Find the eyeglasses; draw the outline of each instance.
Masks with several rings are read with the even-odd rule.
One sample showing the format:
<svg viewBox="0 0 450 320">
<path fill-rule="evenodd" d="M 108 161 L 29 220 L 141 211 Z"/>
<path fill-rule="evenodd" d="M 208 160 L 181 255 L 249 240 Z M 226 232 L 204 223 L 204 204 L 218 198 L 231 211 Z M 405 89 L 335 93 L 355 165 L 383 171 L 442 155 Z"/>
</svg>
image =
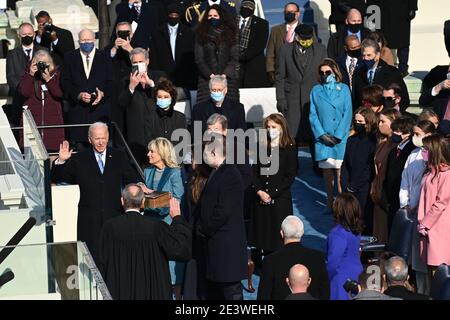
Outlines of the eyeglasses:
<svg viewBox="0 0 450 320">
<path fill-rule="evenodd" d="M 320 70 L 319 75 L 324 76 L 328 76 L 332 74 L 332 71 L 328 70 L 326 71 L 321 71 Z"/>
</svg>

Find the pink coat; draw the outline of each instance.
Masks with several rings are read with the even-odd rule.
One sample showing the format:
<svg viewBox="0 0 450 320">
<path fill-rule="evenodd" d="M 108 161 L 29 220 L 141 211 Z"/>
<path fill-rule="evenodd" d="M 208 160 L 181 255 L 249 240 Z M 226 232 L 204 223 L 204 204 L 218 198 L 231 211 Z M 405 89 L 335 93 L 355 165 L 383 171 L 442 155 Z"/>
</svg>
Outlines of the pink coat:
<svg viewBox="0 0 450 320">
<path fill-rule="evenodd" d="M 422 187 L 418 212 L 418 221 L 427 228 L 429 229 L 427 237 L 420 236 L 420 253 L 423 260 L 430 266 L 438 266 L 443 263 L 450 265 L 450 167 L 444 166 L 433 180 L 434 172 L 424 176 L 422 183 Z"/>
</svg>

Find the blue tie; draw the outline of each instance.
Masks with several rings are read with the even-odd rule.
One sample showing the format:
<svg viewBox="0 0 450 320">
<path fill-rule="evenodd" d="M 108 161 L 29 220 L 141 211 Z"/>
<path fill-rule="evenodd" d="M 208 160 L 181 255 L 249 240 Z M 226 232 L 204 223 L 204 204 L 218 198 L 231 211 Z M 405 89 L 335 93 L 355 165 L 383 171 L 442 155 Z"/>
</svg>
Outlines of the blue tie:
<svg viewBox="0 0 450 320">
<path fill-rule="evenodd" d="M 98 158 L 98 165 L 101 172 L 103 175 L 104 169 L 104 164 L 102 158 L 102 154 L 97 154 Z"/>
<path fill-rule="evenodd" d="M 374 84 L 373 83 L 374 77 L 374 70 L 369 70 L 369 76 L 368 80 L 370 85 Z"/>
</svg>

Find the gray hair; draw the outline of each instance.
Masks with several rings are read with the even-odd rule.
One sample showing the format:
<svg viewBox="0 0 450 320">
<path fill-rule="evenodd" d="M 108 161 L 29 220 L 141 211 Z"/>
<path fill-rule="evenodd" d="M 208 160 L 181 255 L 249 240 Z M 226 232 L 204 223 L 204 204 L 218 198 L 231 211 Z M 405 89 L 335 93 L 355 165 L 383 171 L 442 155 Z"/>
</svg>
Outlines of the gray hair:
<svg viewBox="0 0 450 320">
<path fill-rule="evenodd" d="M 207 126 L 213 125 L 217 123 L 219 123 L 224 131 L 226 129 L 228 128 L 228 121 L 226 116 L 217 113 L 213 113 L 208 119 L 207 122 Z"/>
<path fill-rule="evenodd" d="M 219 75 L 215 75 L 210 79 L 209 84 L 209 89 L 212 89 L 213 84 L 217 83 L 223 85 L 225 87 L 229 86 L 228 85 L 227 82 L 227 78 L 225 76 Z"/>
<path fill-rule="evenodd" d="M 281 226 L 283 233 L 285 239 L 296 239 L 300 240 L 304 234 L 304 225 L 300 218 L 296 216 L 292 215 L 290 215 L 284 219 Z"/>
<path fill-rule="evenodd" d="M 100 128 L 104 128 L 107 132 L 108 130 L 108 125 L 106 123 L 102 122 L 96 122 L 92 124 L 89 127 L 88 133 L 88 137 L 92 137 L 92 133 L 95 129 Z"/>
<path fill-rule="evenodd" d="M 34 29 L 33 25 L 27 22 L 22 22 L 24 23 L 21 23 L 17 30 L 18 34 L 20 34 L 22 31 L 23 27 L 28 26 L 34 31 Z"/>
<path fill-rule="evenodd" d="M 133 184 L 129 184 L 123 189 L 122 194 L 123 202 L 123 206 L 125 210 L 132 209 L 140 209 L 141 206 L 145 196 L 143 191 L 137 184 L 131 183 Z"/>
<path fill-rule="evenodd" d="M 120 21 L 122 22 L 118 22 L 115 29 L 117 31 L 120 26 L 127 26 L 130 28 L 130 32 L 132 29 L 132 27 L 130 23 L 126 21 Z"/>
<path fill-rule="evenodd" d="M 407 280 L 408 274 L 408 266 L 406 262 L 402 257 L 398 256 L 394 256 L 387 260 L 384 267 L 386 276 L 388 281 L 393 282 L 403 282 Z"/>
<path fill-rule="evenodd" d="M 145 58 L 145 60 L 148 60 L 149 58 L 149 52 L 143 48 L 137 47 L 132 50 L 129 55 L 131 61 L 134 55 L 143 54 Z"/>
<path fill-rule="evenodd" d="M 371 39 L 365 39 L 361 44 L 361 50 L 364 51 L 364 49 L 369 48 L 374 48 L 375 52 L 375 53 L 379 53 L 381 50 L 381 49 L 378 43 L 375 41 Z"/>
<path fill-rule="evenodd" d="M 86 33 L 90 33 L 94 39 L 95 41 L 95 32 L 90 29 L 86 28 L 85 28 L 81 30 L 80 31 L 78 35 L 78 39 L 80 39 L 82 34 L 88 32 Z"/>
<path fill-rule="evenodd" d="M 53 71 L 55 69 L 54 62 L 49 52 L 45 49 L 41 49 L 41 50 L 36 51 L 33 56 L 32 63 L 37 63 L 38 61 L 42 61 L 42 58 L 45 58 L 46 61 L 49 65 L 50 66 L 49 71 Z"/>
</svg>

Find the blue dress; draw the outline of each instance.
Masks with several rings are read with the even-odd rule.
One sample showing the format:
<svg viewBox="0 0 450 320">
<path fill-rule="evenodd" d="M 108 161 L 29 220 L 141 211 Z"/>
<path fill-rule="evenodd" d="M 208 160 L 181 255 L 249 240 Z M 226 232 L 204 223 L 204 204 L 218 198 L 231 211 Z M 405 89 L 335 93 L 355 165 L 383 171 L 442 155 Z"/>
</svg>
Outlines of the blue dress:
<svg viewBox="0 0 450 320">
<path fill-rule="evenodd" d="M 155 180 L 156 167 L 152 166 L 144 170 L 145 185 L 150 189 L 157 191 L 163 191 L 170 192 L 173 197 L 181 201 L 184 194 L 184 186 L 180 168 L 171 168 L 167 167 L 163 169 L 163 172 L 159 180 Z M 169 261 L 169 267 L 173 286 L 174 285 L 183 283 L 184 275 L 185 263 L 181 262 Z M 148 216 L 152 216 L 162 220 L 170 225 L 172 223 L 172 219 L 169 214 L 169 208 L 158 208 L 154 209 L 146 208 L 144 214 Z"/>
<path fill-rule="evenodd" d="M 343 226 L 339 224 L 334 227 L 330 232 L 327 239 L 327 269 L 330 282 L 330 300 L 350 300 L 348 293 L 342 288 L 348 278 L 357 281 L 359 276 L 363 271 L 363 267 L 360 260 L 360 235 L 355 235 L 350 231 L 346 230 Z"/>
</svg>

